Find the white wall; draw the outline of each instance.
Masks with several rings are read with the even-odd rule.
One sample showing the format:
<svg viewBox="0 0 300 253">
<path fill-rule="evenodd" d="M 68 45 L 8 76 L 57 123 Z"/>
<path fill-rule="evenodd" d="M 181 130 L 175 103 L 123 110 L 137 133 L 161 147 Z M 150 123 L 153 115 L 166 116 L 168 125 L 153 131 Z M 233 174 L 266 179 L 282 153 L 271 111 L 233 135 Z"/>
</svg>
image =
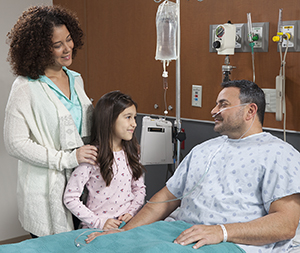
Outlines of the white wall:
<svg viewBox="0 0 300 253">
<path fill-rule="evenodd" d="M 1 163 L 0 170 L 0 201 L 1 205 L 0 212 L 0 241 L 28 234 L 22 228 L 18 220 L 17 211 L 16 193 L 17 171 L 17 160 L 9 156 L 4 148 L 3 139 L 3 129 L 4 113 L 6 104 L 12 83 L 15 78 L 10 71 L 10 67 L 7 61 L 8 46 L 6 43 L 6 36 L 23 11 L 32 5 L 36 5 L 41 4 L 50 5 L 54 4 L 52 0 L 0 0 L 0 83 L 1 87 L 0 100 L 0 123 L 1 127 L 0 140 L 0 159 Z"/>
</svg>

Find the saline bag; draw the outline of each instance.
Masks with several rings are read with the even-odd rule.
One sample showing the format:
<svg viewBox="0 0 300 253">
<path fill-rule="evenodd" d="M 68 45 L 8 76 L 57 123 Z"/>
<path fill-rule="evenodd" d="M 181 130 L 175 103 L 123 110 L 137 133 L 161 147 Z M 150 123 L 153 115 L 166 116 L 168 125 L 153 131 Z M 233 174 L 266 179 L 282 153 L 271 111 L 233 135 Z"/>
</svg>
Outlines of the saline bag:
<svg viewBox="0 0 300 253">
<path fill-rule="evenodd" d="M 177 48 L 176 50 L 177 42 L 176 44 L 177 37 L 178 15 L 178 4 L 171 1 L 166 0 L 160 4 L 157 11 L 156 18 L 157 40 L 156 54 L 155 59 L 157 60 L 166 61 L 177 60 Z"/>
</svg>

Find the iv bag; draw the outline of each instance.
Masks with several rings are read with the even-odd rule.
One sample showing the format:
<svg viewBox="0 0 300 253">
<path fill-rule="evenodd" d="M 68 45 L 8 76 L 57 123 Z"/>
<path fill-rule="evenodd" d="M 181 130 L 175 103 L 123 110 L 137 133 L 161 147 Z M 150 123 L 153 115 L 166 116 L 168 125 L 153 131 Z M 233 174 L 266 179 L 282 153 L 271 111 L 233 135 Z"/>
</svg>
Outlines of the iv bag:
<svg viewBox="0 0 300 253">
<path fill-rule="evenodd" d="M 176 47 L 178 19 L 178 4 L 167 0 L 159 5 L 156 16 L 157 41 L 156 54 L 155 59 L 164 61 L 167 60 L 177 60 L 177 52 Z"/>
</svg>

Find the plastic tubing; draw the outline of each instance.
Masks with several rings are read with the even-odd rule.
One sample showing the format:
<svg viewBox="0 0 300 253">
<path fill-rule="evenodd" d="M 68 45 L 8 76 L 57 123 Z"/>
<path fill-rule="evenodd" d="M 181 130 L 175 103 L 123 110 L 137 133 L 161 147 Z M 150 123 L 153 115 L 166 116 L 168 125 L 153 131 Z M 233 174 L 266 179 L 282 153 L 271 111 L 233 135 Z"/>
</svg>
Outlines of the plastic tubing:
<svg viewBox="0 0 300 253">
<path fill-rule="evenodd" d="M 90 229 L 83 232 L 76 237 L 74 241 L 76 247 L 85 246 L 87 246 L 87 244 L 83 244 L 76 240 L 80 239 L 78 238 L 80 237 L 87 233 L 100 232 L 100 233 L 105 232 L 113 231 L 117 231 L 121 232 L 126 230 L 119 228 L 114 228 L 112 229 L 107 230 L 95 229 Z"/>
<path fill-rule="evenodd" d="M 244 103 L 242 104 L 241 104 L 229 107 L 225 108 L 224 108 L 220 110 L 212 116 L 214 118 L 222 112 L 229 109 L 242 106 L 248 105 L 250 103 Z"/>
<path fill-rule="evenodd" d="M 286 56 L 288 51 L 289 43 L 289 39 L 287 35 L 286 41 L 287 39 L 287 44 L 281 66 L 282 72 L 281 70 L 282 74 L 282 75 L 284 79 L 284 87 L 283 102 L 283 106 L 282 104 L 283 108 L 284 115 L 283 126 L 283 133 L 285 143 L 286 141 L 286 108 L 285 91 L 285 70 L 286 60 Z"/>
<path fill-rule="evenodd" d="M 252 62 L 253 76 L 253 81 L 255 84 L 255 70 L 254 55 L 254 51 L 253 47 L 254 45 L 253 44 L 255 43 L 250 43 L 252 44 L 251 48 Z"/>
<path fill-rule="evenodd" d="M 253 38 L 252 37 L 253 35 L 252 28 L 251 13 L 247 13 L 247 20 L 248 34 L 248 38 L 249 42 L 253 42 Z"/>
<path fill-rule="evenodd" d="M 282 22 L 282 9 L 279 9 L 279 13 L 278 24 L 277 33 L 280 33 L 281 32 Z"/>
</svg>

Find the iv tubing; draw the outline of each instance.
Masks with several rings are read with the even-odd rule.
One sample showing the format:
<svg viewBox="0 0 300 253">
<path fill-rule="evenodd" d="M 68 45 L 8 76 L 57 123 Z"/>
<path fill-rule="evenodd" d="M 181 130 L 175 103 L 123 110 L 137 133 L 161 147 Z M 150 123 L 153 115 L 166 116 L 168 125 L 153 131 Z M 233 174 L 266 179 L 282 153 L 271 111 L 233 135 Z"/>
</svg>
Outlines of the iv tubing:
<svg viewBox="0 0 300 253">
<path fill-rule="evenodd" d="M 166 120 L 166 115 L 168 114 L 167 101 L 167 96 L 168 82 L 167 77 L 168 79 L 168 72 L 166 70 L 166 66 L 170 65 L 168 60 L 164 60 L 162 61 L 163 65 L 163 75 L 162 73 L 163 81 L 164 97 L 164 104 L 165 108 L 164 113 L 165 117 L 164 117 Z"/>
<path fill-rule="evenodd" d="M 164 110 L 165 117 L 165 119 L 168 112 L 167 107 L 167 97 L 166 92 L 167 94 L 167 89 L 164 89 L 164 97 L 165 111 Z"/>
<path fill-rule="evenodd" d="M 103 230 L 99 229 L 90 229 L 85 231 L 78 235 L 74 241 L 74 242 L 76 246 L 76 247 L 85 246 L 87 245 L 85 244 L 83 244 L 79 242 L 77 242 L 78 238 L 87 233 L 92 231 L 92 233 L 95 232 L 103 232 L 118 231 L 120 232 L 125 231 L 124 229 L 114 228 L 106 230 L 101 229 Z"/>
<path fill-rule="evenodd" d="M 289 40 L 287 37 L 287 44 L 284 57 L 283 60 L 282 65 L 283 71 L 282 69 L 284 80 L 284 86 L 283 103 L 283 110 L 284 114 L 283 127 L 284 140 L 286 143 L 286 107 L 285 90 L 285 73 L 286 57 L 288 49 Z"/>
<path fill-rule="evenodd" d="M 255 72 L 254 59 L 254 53 L 252 50 L 252 61 L 253 75 L 253 81 L 255 84 Z"/>
<path fill-rule="evenodd" d="M 283 125 L 283 133 L 284 137 L 283 138 L 286 143 L 286 107 L 285 90 L 285 73 L 286 57 L 288 50 L 289 43 L 289 39 L 287 35 L 286 41 L 287 39 L 287 44 L 283 58 L 282 56 L 282 43 L 279 44 L 280 56 L 281 63 L 280 70 L 280 75 L 283 76 L 284 84 L 284 88 L 282 96 L 283 96 L 283 100 L 282 103 L 284 116 Z"/>
<path fill-rule="evenodd" d="M 254 43 L 252 43 L 254 42 L 250 43 L 251 48 L 252 62 L 253 76 L 253 81 L 255 84 L 255 71 L 254 56 L 254 50 L 253 46 L 254 48 Z"/>
</svg>

